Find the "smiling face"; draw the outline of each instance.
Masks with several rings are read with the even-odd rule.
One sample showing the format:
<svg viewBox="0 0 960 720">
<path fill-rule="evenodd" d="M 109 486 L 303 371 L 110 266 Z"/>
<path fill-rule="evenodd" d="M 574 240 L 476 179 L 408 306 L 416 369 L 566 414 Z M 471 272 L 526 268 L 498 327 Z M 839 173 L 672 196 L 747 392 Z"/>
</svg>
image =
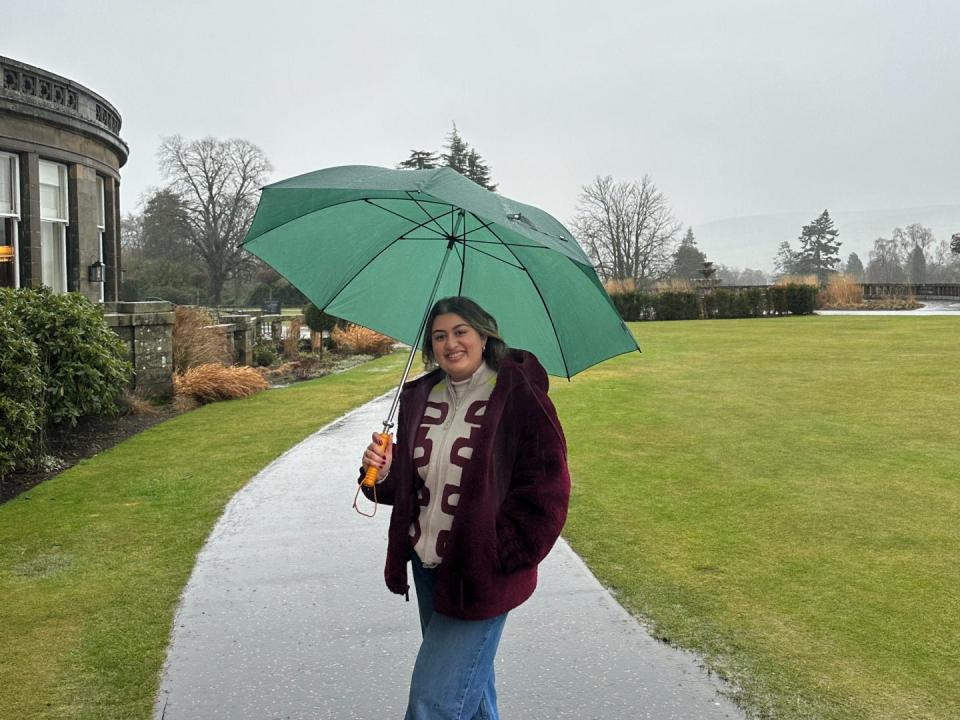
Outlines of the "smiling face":
<svg viewBox="0 0 960 720">
<path fill-rule="evenodd" d="M 454 381 L 466 380 L 479 368 L 483 361 L 483 348 L 486 338 L 478 332 L 459 315 L 454 313 L 446 313 L 436 316 L 431 331 L 431 339 L 433 354 L 440 368 Z"/>
</svg>

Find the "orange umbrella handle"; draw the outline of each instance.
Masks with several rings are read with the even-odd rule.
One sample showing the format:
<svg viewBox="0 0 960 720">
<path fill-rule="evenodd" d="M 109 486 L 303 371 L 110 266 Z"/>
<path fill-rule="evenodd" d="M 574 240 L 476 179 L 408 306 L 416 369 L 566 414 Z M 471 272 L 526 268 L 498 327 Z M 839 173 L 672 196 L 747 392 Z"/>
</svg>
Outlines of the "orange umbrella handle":
<svg viewBox="0 0 960 720">
<path fill-rule="evenodd" d="M 367 470 L 362 483 L 364 487 L 371 488 L 376 484 L 379 472 L 379 468 L 371 464 Z M 385 455 L 387 448 L 392 441 L 392 434 L 383 432 L 385 433 L 380 433 L 380 441 L 379 448 Z"/>
</svg>

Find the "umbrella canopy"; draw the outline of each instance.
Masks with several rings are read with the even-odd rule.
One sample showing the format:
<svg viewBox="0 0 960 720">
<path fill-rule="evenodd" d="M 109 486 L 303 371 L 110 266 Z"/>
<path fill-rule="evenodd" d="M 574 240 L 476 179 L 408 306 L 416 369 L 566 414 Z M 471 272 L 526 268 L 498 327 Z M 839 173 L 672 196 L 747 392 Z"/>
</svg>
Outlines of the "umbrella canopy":
<svg viewBox="0 0 960 720">
<path fill-rule="evenodd" d="M 410 171 L 364 166 L 343 166 L 318 171 L 265 186 L 253 223 L 244 241 L 246 248 L 282 274 L 318 307 L 328 313 L 414 345 L 419 342 L 420 326 L 432 296 L 465 295 L 475 300 L 496 318 L 505 343 L 534 352 L 549 374 L 567 377 L 612 356 L 639 349 L 572 234 L 549 214 L 488 191 L 450 168 Z"/>
</svg>

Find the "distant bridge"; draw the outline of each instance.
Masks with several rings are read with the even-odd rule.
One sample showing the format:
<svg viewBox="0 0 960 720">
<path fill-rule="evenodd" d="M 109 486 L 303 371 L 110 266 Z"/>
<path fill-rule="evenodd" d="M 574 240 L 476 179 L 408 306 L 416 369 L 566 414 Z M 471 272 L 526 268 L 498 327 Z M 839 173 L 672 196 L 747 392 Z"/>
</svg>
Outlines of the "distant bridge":
<svg viewBox="0 0 960 720">
<path fill-rule="evenodd" d="M 892 296 L 901 297 L 912 295 L 919 299 L 960 300 L 960 284 L 955 283 L 941 284 L 915 284 L 893 283 L 861 283 L 865 300 Z"/>
<path fill-rule="evenodd" d="M 960 300 L 960 283 L 918 284 L 896 283 L 860 283 L 864 299 L 877 299 L 887 297 L 905 297 L 911 294 L 918 299 L 938 300 Z M 717 288 L 733 290 L 756 288 L 764 289 L 771 286 L 767 285 L 718 285 Z"/>
</svg>

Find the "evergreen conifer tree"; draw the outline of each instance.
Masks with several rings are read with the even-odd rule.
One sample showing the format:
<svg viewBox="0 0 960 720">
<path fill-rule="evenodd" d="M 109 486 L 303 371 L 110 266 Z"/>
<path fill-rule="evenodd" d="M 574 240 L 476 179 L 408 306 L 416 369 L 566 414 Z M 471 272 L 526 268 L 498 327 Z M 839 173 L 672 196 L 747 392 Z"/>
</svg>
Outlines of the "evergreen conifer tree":
<svg viewBox="0 0 960 720">
<path fill-rule="evenodd" d="M 909 254 L 907 265 L 909 280 L 910 284 L 923 284 L 926 280 L 926 258 L 922 248 L 918 245 L 915 245 Z"/>
<path fill-rule="evenodd" d="M 459 133 L 455 123 L 453 123 L 452 129 L 447 138 L 447 144 L 444 146 L 447 151 L 441 155 L 444 165 L 451 168 L 464 175 L 467 175 L 470 149 L 468 144 L 463 140 Z"/>
<path fill-rule="evenodd" d="M 788 241 L 783 241 L 778 248 L 777 254 L 774 258 L 774 268 L 776 276 L 781 276 L 794 274 L 798 269 L 798 259 L 797 254 L 792 248 Z"/>
<path fill-rule="evenodd" d="M 689 227 L 675 254 L 670 274 L 673 277 L 689 280 L 695 280 L 702 277 L 701 271 L 707 256 L 697 248 L 696 241 L 691 227 Z"/>
<path fill-rule="evenodd" d="M 864 267 L 862 262 L 857 253 L 853 252 L 849 255 L 844 271 L 858 281 L 862 281 L 864 274 Z"/>
<path fill-rule="evenodd" d="M 840 262 L 838 253 L 841 243 L 835 239 L 840 232 L 834 227 L 833 221 L 826 208 L 822 214 L 810 224 L 803 226 L 799 239 L 798 263 L 800 271 L 816 275 L 819 283 L 824 285 L 829 274 L 835 271 Z"/>
<path fill-rule="evenodd" d="M 483 160 L 476 150 L 471 148 L 468 153 L 467 158 L 467 169 L 464 174 L 471 180 L 481 186 L 491 191 L 496 191 L 496 185 L 491 182 L 489 166 Z"/>
<path fill-rule="evenodd" d="M 398 164 L 398 169 L 415 169 L 419 170 L 426 169 L 433 169 L 439 167 L 439 157 L 434 153 L 430 151 L 418 150 L 411 150 L 408 158 Z"/>
</svg>

